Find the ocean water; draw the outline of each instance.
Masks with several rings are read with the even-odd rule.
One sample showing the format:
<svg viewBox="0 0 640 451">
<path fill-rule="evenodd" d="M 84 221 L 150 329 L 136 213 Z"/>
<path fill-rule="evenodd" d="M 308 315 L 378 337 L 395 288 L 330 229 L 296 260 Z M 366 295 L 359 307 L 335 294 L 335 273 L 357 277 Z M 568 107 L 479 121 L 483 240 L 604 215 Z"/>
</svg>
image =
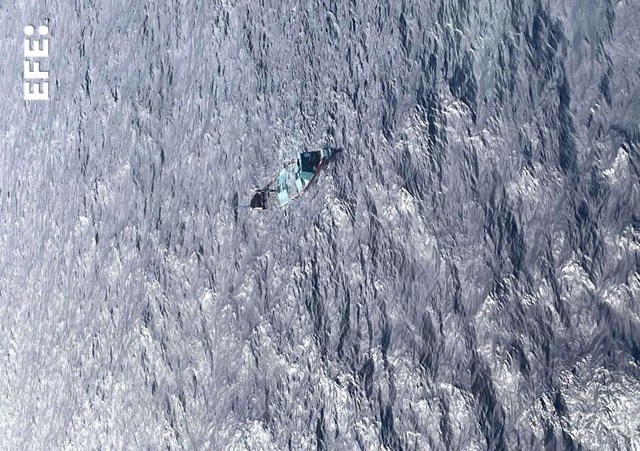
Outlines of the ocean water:
<svg viewBox="0 0 640 451">
<path fill-rule="evenodd" d="M 0 159 L 0 450 L 170 449 L 211 450 L 640 450 L 640 3 L 632 0 L 496 1 L 351 1 L 336 2 L 160 0 L 145 2 L 0 0 L 2 83 Z M 252 188 L 263 185 L 297 150 L 326 144 L 344 149 L 303 196 L 284 210 L 255 212 L 233 206 L 248 203 Z M 25 102 L 22 97 L 24 25 L 49 25 L 51 94 L 48 102 Z"/>
</svg>

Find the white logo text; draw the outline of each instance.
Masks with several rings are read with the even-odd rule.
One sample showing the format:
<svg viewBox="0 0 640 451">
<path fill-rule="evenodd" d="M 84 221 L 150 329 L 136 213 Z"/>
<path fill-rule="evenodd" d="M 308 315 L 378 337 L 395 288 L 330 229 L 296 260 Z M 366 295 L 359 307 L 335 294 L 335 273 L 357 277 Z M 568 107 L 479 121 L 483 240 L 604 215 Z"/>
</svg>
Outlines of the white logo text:
<svg viewBox="0 0 640 451">
<path fill-rule="evenodd" d="M 24 50 L 23 73 L 23 92 L 25 100 L 49 100 L 49 72 L 41 69 L 41 62 L 45 61 L 49 56 L 49 39 L 44 36 L 48 35 L 49 30 L 46 25 L 42 25 L 37 28 L 38 33 L 34 36 L 36 30 L 31 24 L 24 27 L 25 38 L 23 46 Z"/>
</svg>

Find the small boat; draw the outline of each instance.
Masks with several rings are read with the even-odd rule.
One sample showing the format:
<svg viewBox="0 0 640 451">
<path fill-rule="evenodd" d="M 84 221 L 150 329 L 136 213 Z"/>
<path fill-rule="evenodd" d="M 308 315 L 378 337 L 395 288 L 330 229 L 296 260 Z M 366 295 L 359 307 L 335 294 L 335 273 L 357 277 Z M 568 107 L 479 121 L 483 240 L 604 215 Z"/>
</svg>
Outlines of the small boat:
<svg viewBox="0 0 640 451">
<path fill-rule="evenodd" d="M 314 151 L 300 151 L 296 159 L 288 162 L 264 188 L 254 191 L 250 204 L 251 209 L 260 210 L 283 207 L 296 198 L 315 180 L 316 176 L 326 164 L 341 149 L 333 149 L 329 147 Z"/>
</svg>

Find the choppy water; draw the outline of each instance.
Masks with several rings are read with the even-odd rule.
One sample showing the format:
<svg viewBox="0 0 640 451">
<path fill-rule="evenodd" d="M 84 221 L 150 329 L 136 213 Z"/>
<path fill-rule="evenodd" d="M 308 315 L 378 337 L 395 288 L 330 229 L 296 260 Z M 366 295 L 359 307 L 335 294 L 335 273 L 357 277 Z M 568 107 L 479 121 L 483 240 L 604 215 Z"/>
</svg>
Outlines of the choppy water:
<svg viewBox="0 0 640 451">
<path fill-rule="evenodd" d="M 638 1 L 437 1 L 301 2 L 159 1 L 134 3 L 99 1 L 0 3 L 3 102 L 0 168 L 0 449 L 283 449 L 354 450 L 640 449 L 640 83 Z M 251 189 L 264 183 L 301 146 L 315 147 L 326 142 L 345 150 L 295 206 L 276 212 L 233 211 L 233 201 L 247 202 Z M 47 20 L 51 30 L 52 99 L 47 103 L 25 104 L 21 94 L 23 26 Z"/>
</svg>

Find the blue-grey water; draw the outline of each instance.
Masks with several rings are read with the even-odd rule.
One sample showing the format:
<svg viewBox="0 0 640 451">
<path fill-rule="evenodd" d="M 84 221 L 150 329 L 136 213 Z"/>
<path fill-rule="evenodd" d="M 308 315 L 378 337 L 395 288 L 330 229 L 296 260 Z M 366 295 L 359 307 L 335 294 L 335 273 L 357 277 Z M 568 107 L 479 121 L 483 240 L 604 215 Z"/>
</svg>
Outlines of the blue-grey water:
<svg viewBox="0 0 640 451">
<path fill-rule="evenodd" d="M 634 0 L 410 1 L 204 1 L 27 0 L 1 3 L 0 202 L 0 449 L 13 450 L 640 450 L 640 2 Z M 284 210 L 256 212 L 233 206 L 247 204 L 253 187 L 262 186 L 297 150 L 326 144 L 344 149 L 303 196 Z M 27 24 L 49 24 L 51 97 L 47 103 L 22 100 L 23 27 Z"/>
</svg>

